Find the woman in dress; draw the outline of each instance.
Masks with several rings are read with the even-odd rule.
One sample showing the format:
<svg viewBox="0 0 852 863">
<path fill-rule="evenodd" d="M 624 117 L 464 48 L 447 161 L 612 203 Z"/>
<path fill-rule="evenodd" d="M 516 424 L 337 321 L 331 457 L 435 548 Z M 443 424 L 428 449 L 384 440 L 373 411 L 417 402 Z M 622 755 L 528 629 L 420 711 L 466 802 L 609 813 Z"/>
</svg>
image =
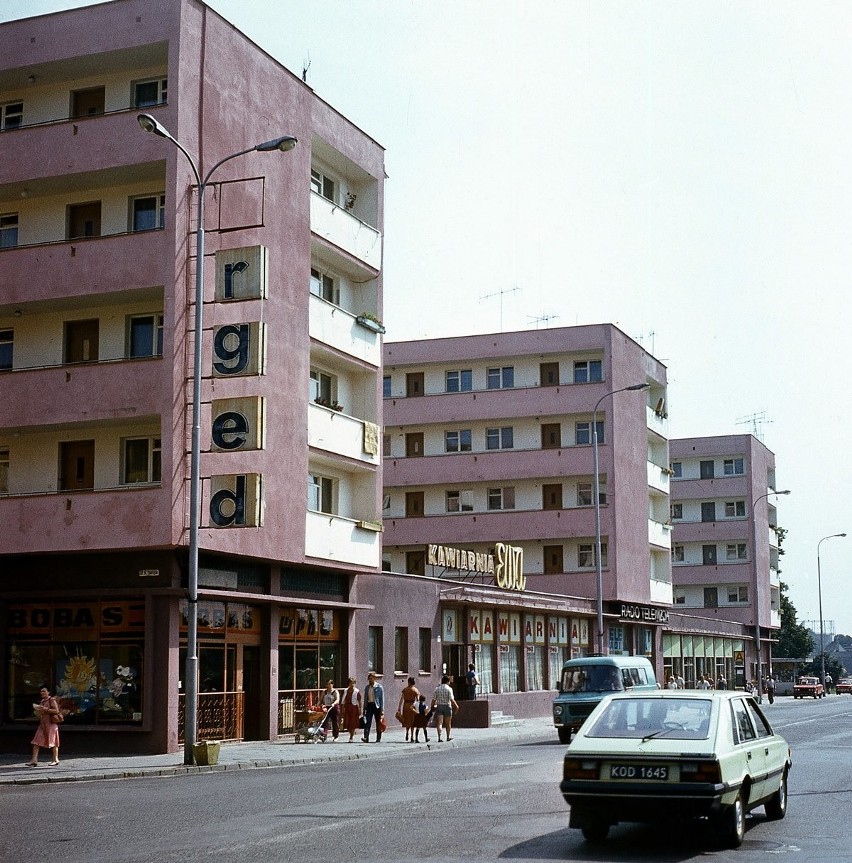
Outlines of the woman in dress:
<svg viewBox="0 0 852 863">
<path fill-rule="evenodd" d="M 322 701 L 323 705 L 326 710 L 326 716 L 322 723 L 322 728 L 326 731 L 330 726 L 333 736 L 333 742 L 337 741 L 339 735 L 340 699 L 338 691 L 334 686 L 333 680 L 328 680 L 322 696 Z"/>
<path fill-rule="evenodd" d="M 34 706 L 39 717 L 39 726 L 31 742 L 32 746 L 32 756 L 29 767 L 37 767 L 40 748 L 48 748 L 52 750 L 53 760 L 50 766 L 57 766 L 59 762 L 59 750 L 60 742 L 58 725 L 53 720 L 54 716 L 60 715 L 60 710 L 56 699 L 51 696 L 49 690 L 46 686 L 42 686 L 39 693 L 40 703 Z"/>
<path fill-rule="evenodd" d="M 356 685 L 356 679 L 350 676 L 347 688 L 344 692 L 342 700 L 342 721 L 344 729 L 349 732 L 349 738 L 348 742 L 352 742 L 355 734 L 359 729 L 359 721 L 362 714 L 362 696 Z"/>
<path fill-rule="evenodd" d="M 417 714 L 416 707 L 420 694 L 419 690 L 415 687 L 415 679 L 409 676 L 407 685 L 402 691 L 397 711 L 401 722 L 406 731 L 406 742 L 414 740 L 414 733 Z"/>
</svg>

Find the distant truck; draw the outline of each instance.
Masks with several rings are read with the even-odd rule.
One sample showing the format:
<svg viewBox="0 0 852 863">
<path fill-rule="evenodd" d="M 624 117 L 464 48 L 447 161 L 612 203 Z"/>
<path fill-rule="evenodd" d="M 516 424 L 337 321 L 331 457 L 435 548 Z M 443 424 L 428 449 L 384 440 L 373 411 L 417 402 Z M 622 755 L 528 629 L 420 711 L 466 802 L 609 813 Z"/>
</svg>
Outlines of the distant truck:
<svg viewBox="0 0 852 863">
<path fill-rule="evenodd" d="M 616 692 L 631 692 L 656 691 L 658 687 L 653 667 L 647 658 L 635 656 L 596 656 L 572 659 L 564 663 L 556 697 L 553 704 L 553 720 L 561 743 L 570 744 L 572 734 L 580 727 L 598 703 L 607 696 Z"/>
<path fill-rule="evenodd" d="M 825 696 L 824 687 L 817 676 L 801 676 L 793 688 L 793 696 L 795 699 L 807 697 L 820 698 Z"/>
</svg>

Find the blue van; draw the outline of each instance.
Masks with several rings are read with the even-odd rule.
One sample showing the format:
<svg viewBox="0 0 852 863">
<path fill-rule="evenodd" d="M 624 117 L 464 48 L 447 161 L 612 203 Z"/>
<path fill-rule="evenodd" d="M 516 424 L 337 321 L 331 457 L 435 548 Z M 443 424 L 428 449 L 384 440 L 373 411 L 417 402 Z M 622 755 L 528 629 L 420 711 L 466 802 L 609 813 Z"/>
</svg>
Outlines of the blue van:
<svg viewBox="0 0 852 863">
<path fill-rule="evenodd" d="M 593 656 L 573 659 L 564 663 L 557 696 L 553 704 L 553 720 L 561 743 L 569 744 L 572 735 L 582 724 L 597 704 L 606 696 L 615 692 L 634 692 L 653 691 L 659 689 L 652 664 L 643 656 Z"/>
</svg>

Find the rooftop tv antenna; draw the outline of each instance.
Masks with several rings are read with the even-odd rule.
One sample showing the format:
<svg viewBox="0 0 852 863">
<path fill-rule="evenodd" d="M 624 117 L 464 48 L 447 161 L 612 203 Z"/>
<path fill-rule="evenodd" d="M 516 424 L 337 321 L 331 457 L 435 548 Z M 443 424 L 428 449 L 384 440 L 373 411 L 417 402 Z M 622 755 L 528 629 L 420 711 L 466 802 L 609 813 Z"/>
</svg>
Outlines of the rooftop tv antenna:
<svg viewBox="0 0 852 863">
<path fill-rule="evenodd" d="M 503 297 L 508 294 L 518 292 L 522 289 L 516 286 L 509 289 L 503 289 L 480 297 L 480 300 L 491 299 L 489 298 L 499 297 L 500 303 L 500 332 L 503 332 Z"/>
<path fill-rule="evenodd" d="M 553 314 L 549 314 L 545 313 L 539 316 L 528 316 L 528 321 L 536 325 L 536 329 L 538 329 L 540 323 L 547 324 L 549 321 L 557 319 L 560 316 Z"/>
<path fill-rule="evenodd" d="M 752 433 L 759 441 L 764 442 L 763 426 L 772 422 L 772 420 L 767 419 L 765 411 L 761 411 L 753 414 L 741 417 L 736 420 L 736 425 L 751 425 Z"/>
<path fill-rule="evenodd" d="M 308 71 L 311 65 L 310 56 L 305 60 L 303 60 L 302 72 L 301 77 L 303 82 L 307 83 L 307 79 Z"/>
</svg>

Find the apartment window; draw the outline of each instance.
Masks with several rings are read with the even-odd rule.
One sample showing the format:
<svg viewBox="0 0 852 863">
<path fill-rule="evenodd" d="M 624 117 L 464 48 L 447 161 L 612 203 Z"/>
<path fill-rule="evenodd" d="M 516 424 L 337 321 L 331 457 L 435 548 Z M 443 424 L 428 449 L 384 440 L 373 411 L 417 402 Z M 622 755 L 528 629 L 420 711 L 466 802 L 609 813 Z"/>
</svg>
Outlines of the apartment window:
<svg viewBox="0 0 852 863">
<path fill-rule="evenodd" d="M 167 77 L 149 80 L 134 82 L 133 87 L 133 104 L 135 108 L 149 107 L 167 103 L 168 81 Z"/>
<path fill-rule="evenodd" d="M 408 669 L 408 627 L 395 627 L 395 659 L 394 670 L 398 673 L 407 673 Z"/>
<path fill-rule="evenodd" d="M 131 358 L 162 356 L 163 350 L 163 314 L 158 314 L 131 316 L 128 320 L 128 351 L 127 355 Z"/>
<path fill-rule="evenodd" d="M 165 223 L 165 194 L 159 194 L 135 197 L 131 199 L 131 231 L 136 232 L 163 228 Z"/>
<path fill-rule="evenodd" d="M 487 368 L 487 389 L 514 388 L 514 367 L 511 366 L 507 367 Z"/>
<path fill-rule="evenodd" d="M 105 110 L 105 87 L 101 86 L 71 92 L 71 109 L 72 119 L 82 118 L 84 117 L 102 115 Z"/>
<path fill-rule="evenodd" d="M 592 444 L 592 423 L 587 421 L 575 422 L 575 445 L 588 445 Z M 604 421 L 598 421 L 596 425 L 597 439 L 599 444 L 605 443 L 604 428 Z"/>
<path fill-rule="evenodd" d="M 445 432 L 445 450 L 447 453 L 458 452 L 467 452 L 472 450 L 472 433 L 470 429 L 463 430 L 449 431 Z"/>
<path fill-rule="evenodd" d="M 406 397 L 416 397 L 424 395 L 424 375 L 421 371 L 420 373 L 406 373 Z"/>
<path fill-rule="evenodd" d="M 673 563 L 681 563 L 685 562 L 685 550 L 683 545 L 675 544 L 672 549 L 672 559 Z"/>
<path fill-rule="evenodd" d="M 391 496 L 388 494 L 384 494 L 382 501 L 382 507 L 383 511 L 390 511 L 391 507 Z"/>
<path fill-rule="evenodd" d="M 425 555 L 422 550 L 406 552 L 406 574 L 425 575 Z"/>
<path fill-rule="evenodd" d="M 417 518 L 425 516 L 424 491 L 405 492 L 405 518 Z"/>
<path fill-rule="evenodd" d="M 602 362 L 598 360 L 580 361 L 574 362 L 574 383 L 579 383 L 598 382 L 602 380 Z"/>
<path fill-rule="evenodd" d="M 126 439 L 124 442 L 122 484 L 151 483 L 161 481 L 161 438 L 155 437 Z"/>
<path fill-rule="evenodd" d="M 334 500 L 335 482 L 332 478 L 319 475 L 310 474 L 308 478 L 308 510 L 330 514 L 334 514 Z"/>
<path fill-rule="evenodd" d="M 336 202 L 336 184 L 335 180 L 316 169 L 311 169 L 311 190 L 315 193 L 333 202 Z"/>
<path fill-rule="evenodd" d="M 10 130 L 22 127 L 23 111 L 23 102 L 13 102 L 0 105 L 0 129 L 5 130 Z"/>
<path fill-rule="evenodd" d="M 310 371 L 310 388 L 309 393 L 311 401 L 327 407 L 333 407 L 336 403 L 336 382 L 333 376 L 312 368 Z"/>
<path fill-rule="evenodd" d="M 578 544 L 578 568 L 591 568 L 595 566 L 594 544 Z M 607 567 L 607 543 L 601 543 L 601 563 L 602 567 Z"/>
<path fill-rule="evenodd" d="M 594 503 L 594 490 L 592 482 L 580 482 L 577 486 L 577 506 L 592 506 Z M 599 501 L 600 505 L 607 505 L 607 498 L 606 487 L 604 483 L 599 482 Z"/>
<path fill-rule="evenodd" d="M 68 240 L 79 239 L 101 236 L 101 201 L 67 205 Z"/>
<path fill-rule="evenodd" d="M 546 362 L 540 364 L 540 386 L 555 386 L 559 385 L 559 362 Z"/>
<path fill-rule="evenodd" d="M 714 460 L 702 460 L 699 465 L 700 477 L 702 479 L 710 479 L 714 478 Z"/>
<path fill-rule="evenodd" d="M 383 398 L 390 398 L 392 393 L 392 377 L 389 375 L 385 375 L 383 378 Z"/>
<path fill-rule="evenodd" d="M 676 605 L 686 605 L 686 598 L 684 590 L 675 590 L 673 598 Z"/>
<path fill-rule="evenodd" d="M 384 433 L 382 436 L 382 456 L 385 458 L 390 458 L 392 453 L 392 448 L 391 435 Z"/>
<path fill-rule="evenodd" d="M 672 476 L 675 478 L 682 478 L 682 462 L 672 462 L 671 465 Z"/>
<path fill-rule="evenodd" d="M 717 549 L 714 543 L 713 545 L 702 545 L 702 557 L 703 565 L 715 565 L 717 562 Z"/>
<path fill-rule="evenodd" d="M 728 604 L 737 604 L 748 603 L 748 587 L 744 585 L 742 586 L 728 586 Z"/>
<path fill-rule="evenodd" d="M 711 501 L 709 502 L 701 502 L 701 522 L 715 522 L 716 518 L 716 513 L 715 502 Z"/>
<path fill-rule="evenodd" d="M 0 449 L 0 493 L 9 493 L 9 477 L 10 453 L 8 449 Z"/>
<path fill-rule="evenodd" d="M 486 429 L 486 450 L 506 449 L 513 448 L 513 427 L 503 427 L 499 428 L 490 428 Z"/>
<path fill-rule="evenodd" d="M 453 370 L 445 372 L 445 391 L 449 393 L 453 392 L 472 391 L 472 370 Z"/>
<path fill-rule="evenodd" d="M 543 547 L 543 570 L 544 574 L 560 574 L 564 572 L 564 553 L 563 546 L 559 545 L 549 545 Z"/>
<path fill-rule="evenodd" d="M 725 502 L 725 518 L 740 518 L 745 517 L 745 501 L 740 500 L 738 501 L 733 501 Z"/>
<path fill-rule="evenodd" d="M 339 285 L 337 279 L 333 276 L 312 267 L 310 271 L 310 292 L 315 295 L 335 305 L 339 305 L 340 299 Z"/>
<path fill-rule="evenodd" d="M 725 459 L 723 468 L 725 476 L 732 475 L 740 475 L 744 474 L 744 460 L 741 458 L 733 458 L 731 459 Z"/>
<path fill-rule="evenodd" d="M 506 510 L 515 508 L 515 487 L 497 487 L 487 489 L 487 506 L 488 510 Z"/>
<path fill-rule="evenodd" d="M 561 423 L 543 423 L 541 426 L 541 445 L 542 449 L 557 448 L 561 447 Z"/>
<path fill-rule="evenodd" d="M 672 503 L 670 506 L 670 515 L 672 520 L 683 520 L 683 503 Z"/>
<path fill-rule="evenodd" d="M 451 513 L 460 512 L 473 512 L 472 490 L 450 490 L 446 492 L 446 511 Z"/>
<path fill-rule="evenodd" d="M 8 370 L 13 368 L 14 331 L 11 329 L 0 330 L 0 370 Z"/>
<path fill-rule="evenodd" d="M 704 587 L 704 608 L 718 608 L 718 591 L 717 587 Z"/>
<path fill-rule="evenodd" d="M 430 628 L 420 628 L 418 638 L 418 659 L 419 671 L 424 672 L 430 672 L 432 663 L 431 656 L 432 632 Z"/>
<path fill-rule="evenodd" d="M 378 674 L 383 674 L 383 628 L 378 626 L 369 626 L 368 631 L 367 664 L 368 671 Z"/>
<path fill-rule="evenodd" d="M 730 561 L 741 560 L 747 560 L 747 548 L 745 543 L 731 543 L 726 545 L 726 560 Z"/>
<path fill-rule="evenodd" d="M 18 246 L 18 213 L 7 213 L 5 214 L 0 214 L 0 248 L 13 248 Z"/>
</svg>

